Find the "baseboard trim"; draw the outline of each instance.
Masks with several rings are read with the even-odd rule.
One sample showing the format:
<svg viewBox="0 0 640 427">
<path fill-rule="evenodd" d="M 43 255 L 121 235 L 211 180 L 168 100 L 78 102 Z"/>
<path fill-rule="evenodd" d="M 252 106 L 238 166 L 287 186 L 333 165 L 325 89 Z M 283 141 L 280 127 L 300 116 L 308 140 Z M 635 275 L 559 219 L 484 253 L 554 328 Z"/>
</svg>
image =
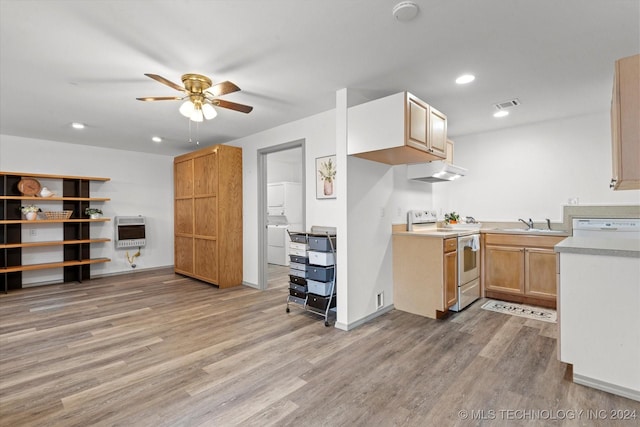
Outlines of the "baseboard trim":
<svg viewBox="0 0 640 427">
<path fill-rule="evenodd" d="M 349 331 L 354 329 L 361 325 L 370 321 L 375 318 L 384 314 L 394 309 L 394 304 L 381 308 L 375 312 L 361 319 L 351 323 L 347 324 L 340 322 L 335 322 L 335 328 L 340 329 L 345 331 Z"/>
<path fill-rule="evenodd" d="M 636 390 L 602 381 L 574 373 L 573 374 L 573 381 L 574 383 L 586 386 L 610 393 L 637 401 L 640 401 L 640 390 Z"/>
</svg>

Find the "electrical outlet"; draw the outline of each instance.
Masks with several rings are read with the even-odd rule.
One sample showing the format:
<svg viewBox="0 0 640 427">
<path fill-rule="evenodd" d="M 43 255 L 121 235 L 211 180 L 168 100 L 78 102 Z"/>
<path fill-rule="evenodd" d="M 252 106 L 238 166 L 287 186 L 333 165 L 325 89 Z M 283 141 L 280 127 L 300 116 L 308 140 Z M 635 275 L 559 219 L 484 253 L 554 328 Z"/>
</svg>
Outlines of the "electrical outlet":
<svg viewBox="0 0 640 427">
<path fill-rule="evenodd" d="M 385 209 L 386 208 L 382 207 L 380 209 L 380 217 L 383 218 L 385 217 Z"/>
<path fill-rule="evenodd" d="M 37 229 L 34 228 L 30 230 L 30 236 L 34 237 L 37 236 Z"/>
</svg>

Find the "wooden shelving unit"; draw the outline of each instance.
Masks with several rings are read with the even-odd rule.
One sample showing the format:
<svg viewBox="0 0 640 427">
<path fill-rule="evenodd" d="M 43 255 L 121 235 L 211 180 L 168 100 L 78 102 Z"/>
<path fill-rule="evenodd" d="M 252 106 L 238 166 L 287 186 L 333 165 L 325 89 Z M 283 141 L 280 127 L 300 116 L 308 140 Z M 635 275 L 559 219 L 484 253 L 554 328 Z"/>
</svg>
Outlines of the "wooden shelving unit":
<svg viewBox="0 0 640 427">
<path fill-rule="evenodd" d="M 90 258 L 90 245 L 112 241 L 108 238 L 90 238 L 90 223 L 110 222 L 110 218 L 90 219 L 83 211 L 93 203 L 109 202 L 110 198 L 90 197 L 90 185 L 92 181 L 107 182 L 110 178 L 82 176 L 71 176 L 0 171 L 0 226 L 3 232 L 3 238 L 0 244 L 0 285 L 6 293 L 9 289 L 17 289 L 22 287 L 22 272 L 58 268 L 63 268 L 63 282 L 80 281 L 90 279 L 90 264 L 109 262 L 110 258 Z M 25 202 L 36 205 L 53 201 L 62 202 L 62 210 L 72 210 L 73 213 L 69 219 L 45 219 L 27 220 L 23 218 L 20 208 Z M 24 196 L 18 189 L 18 182 L 25 177 L 31 178 L 62 181 L 62 196 L 44 197 Z M 22 242 L 22 230 L 23 224 L 38 226 L 39 224 L 62 224 L 63 239 L 54 241 Z M 63 246 L 63 260 L 58 262 L 22 264 L 23 249 Z"/>
</svg>

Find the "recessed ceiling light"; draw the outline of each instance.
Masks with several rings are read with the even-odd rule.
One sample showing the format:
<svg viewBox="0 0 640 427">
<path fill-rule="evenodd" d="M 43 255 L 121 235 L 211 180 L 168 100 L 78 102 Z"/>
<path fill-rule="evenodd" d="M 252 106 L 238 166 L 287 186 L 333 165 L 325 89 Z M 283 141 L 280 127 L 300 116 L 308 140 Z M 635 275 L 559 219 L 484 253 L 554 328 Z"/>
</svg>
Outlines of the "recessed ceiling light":
<svg viewBox="0 0 640 427">
<path fill-rule="evenodd" d="M 475 80 L 475 76 L 470 74 L 460 75 L 456 80 L 456 83 L 459 84 L 466 84 L 471 82 Z"/>
<path fill-rule="evenodd" d="M 509 112 L 504 110 L 500 110 L 500 111 L 495 112 L 493 116 L 497 118 L 499 118 L 504 117 L 509 115 Z"/>
<path fill-rule="evenodd" d="M 162 138 L 157 136 L 153 136 L 155 137 L 152 137 L 152 141 L 158 143 L 162 142 Z"/>
<path fill-rule="evenodd" d="M 85 127 L 85 125 L 83 123 L 75 122 L 70 125 L 75 129 L 84 129 Z"/>
</svg>

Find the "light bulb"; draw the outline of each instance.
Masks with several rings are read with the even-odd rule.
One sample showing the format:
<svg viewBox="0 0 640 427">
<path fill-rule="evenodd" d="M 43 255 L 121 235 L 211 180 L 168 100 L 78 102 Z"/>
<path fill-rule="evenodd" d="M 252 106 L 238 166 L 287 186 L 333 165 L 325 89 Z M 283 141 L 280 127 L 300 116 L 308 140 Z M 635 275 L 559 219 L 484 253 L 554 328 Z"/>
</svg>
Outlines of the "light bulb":
<svg viewBox="0 0 640 427">
<path fill-rule="evenodd" d="M 187 101 L 183 103 L 179 109 L 179 112 L 184 116 L 188 118 L 190 118 L 194 110 L 194 104 L 190 101 L 192 100 L 187 100 Z"/>
<path fill-rule="evenodd" d="M 191 120 L 195 122 L 202 122 L 203 120 L 203 114 L 201 109 L 197 108 L 195 109 L 194 109 L 190 117 Z"/>
<path fill-rule="evenodd" d="M 202 112 L 206 120 L 210 120 L 216 117 L 217 116 L 217 112 L 215 108 L 210 104 L 205 102 L 202 106 Z"/>
</svg>

